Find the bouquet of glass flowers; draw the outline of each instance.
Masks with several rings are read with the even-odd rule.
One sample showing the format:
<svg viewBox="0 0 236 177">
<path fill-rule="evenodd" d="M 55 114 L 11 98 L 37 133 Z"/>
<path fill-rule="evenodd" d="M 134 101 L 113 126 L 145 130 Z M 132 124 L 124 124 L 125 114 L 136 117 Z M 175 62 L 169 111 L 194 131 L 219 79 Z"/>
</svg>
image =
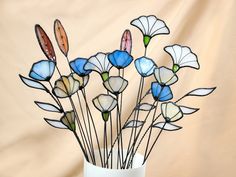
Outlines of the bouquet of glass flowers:
<svg viewBox="0 0 236 177">
<path fill-rule="evenodd" d="M 106 168 L 127 169 L 132 168 L 133 160 L 141 145 L 145 146 L 145 150 L 143 153 L 143 165 L 150 155 L 158 139 L 163 131 L 176 131 L 182 128 L 176 123 L 186 115 L 194 113 L 200 109 L 179 105 L 178 102 L 189 96 L 206 96 L 213 92 L 215 88 L 200 88 L 192 90 L 180 98 L 172 102 L 173 94 L 171 88 L 178 80 L 178 73 L 182 68 L 187 67 L 195 69 L 200 69 L 197 56 L 189 47 L 176 44 L 164 47 L 164 51 L 168 53 L 172 59 L 173 65 L 171 69 L 164 66 L 158 66 L 152 59 L 147 57 L 147 50 L 151 40 L 158 35 L 165 35 L 169 34 L 169 29 L 165 22 L 152 15 L 149 16 L 142 16 L 131 21 L 131 25 L 135 26 L 142 32 L 145 55 L 134 60 L 134 64 L 140 79 L 135 106 L 128 117 L 122 117 L 122 110 L 123 94 L 129 82 L 124 78 L 124 71 L 133 62 L 133 56 L 131 55 L 132 45 L 132 39 L 130 30 L 125 30 L 121 39 L 120 49 L 109 53 L 105 53 L 99 52 L 89 58 L 77 58 L 71 61 L 69 60 L 68 55 L 69 47 L 67 35 L 64 28 L 59 20 L 54 20 L 54 32 L 57 43 L 60 49 L 68 63 L 70 70 L 69 75 L 63 75 L 57 65 L 57 60 L 53 46 L 48 36 L 40 25 L 35 25 L 35 31 L 39 44 L 47 59 L 39 61 L 33 64 L 29 74 L 29 78 L 19 75 L 24 84 L 32 88 L 42 90 L 46 92 L 50 95 L 54 102 L 54 104 L 37 101 L 34 103 L 40 108 L 46 111 L 55 112 L 61 114 L 60 119 L 57 120 L 45 118 L 46 122 L 53 127 L 61 129 L 66 129 L 72 132 L 76 138 L 86 161 L 93 164 Z M 91 72 L 97 72 L 101 77 L 105 90 L 105 94 L 100 94 L 92 99 L 92 103 L 101 114 L 94 116 L 91 111 L 91 105 L 86 93 L 86 87 L 88 84 Z M 148 90 L 144 90 L 145 79 L 153 75 L 155 79 L 151 84 Z M 61 99 L 68 99 L 72 109 L 65 110 Z M 102 143 L 99 140 L 98 131 L 102 126 L 104 130 Z M 94 124 L 94 117 L 98 118 L 100 115 L 103 121 L 101 125 Z M 52 82 L 52 77 L 56 69 L 60 77 Z M 124 133 L 130 135 L 128 143 L 123 142 L 123 137 Z M 144 100 L 150 94 L 153 98 L 152 103 L 144 102 Z M 111 75 L 110 69 L 117 70 L 117 75 Z M 153 129 L 159 129 L 159 133 L 155 135 L 152 133 Z M 140 119 L 140 112 L 144 112 L 145 116 Z M 160 113 L 156 114 L 159 106 Z M 112 159 L 115 153 L 116 160 Z M 115 127 L 115 133 L 112 131 Z"/>
</svg>

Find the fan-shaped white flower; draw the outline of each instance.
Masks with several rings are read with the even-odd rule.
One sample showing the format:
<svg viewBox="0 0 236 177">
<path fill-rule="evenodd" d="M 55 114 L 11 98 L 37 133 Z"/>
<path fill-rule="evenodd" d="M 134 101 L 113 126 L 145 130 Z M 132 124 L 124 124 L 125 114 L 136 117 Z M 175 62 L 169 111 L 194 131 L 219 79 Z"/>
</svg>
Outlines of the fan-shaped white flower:
<svg viewBox="0 0 236 177">
<path fill-rule="evenodd" d="M 110 95 L 105 94 L 101 94 L 99 95 L 93 99 L 93 103 L 96 108 L 102 113 L 103 120 L 106 121 L 107 121 L 109 117 L 109 113 L 114 109 L 117 104 L 117 100 Z"/>
<path fill-rule="evenodd" d="M 103 83 L 106 89 L 112 93 L 116 95 L 119 94 L 124 91 L 128 84 L 128 81 L 123 78 L 119 76 L 112 76 L 108 78 L 108 80 Z"/>
<path fill-rule="evenodd" d="M 163 34 L 169 34 L 169 30 L 164 21 L 163 21 L 159 19 L 156 16 L 152 15 L 148 15 L 150 16 L 140 16 L 140 17 L 135 19 L 131 21 L 131 25 L 135 26 L 143 33 L 144 37 L 144 43 L 145 47 L 148 45 L 152 37 L 156 35 Z"/>
<path fill-rule="evenodd" d="M 164 49 L 171 57 L 173 61 L 174 65 L 173 66 L 173 71 L 176 72 L 182 67 L 189 67 L 197 69 L 201 68 L 200 67 L 198 61 L 197 56 L 196 54 L 192 52 L 190 48 L 186 46 L 182 46 L 177 44 L 169 46 L 166 46 Z"/>
<path fill-rule="evenodd" d="M 61 98 L 65 98 L 70 96 L 77 92 L 79 89 L 80 85 L 79 81 L 75 80 L 73 76 L 71 75 L 67 76 L 63 76 L 59 79 L 56 82 L 55 80 L 55 85 L 53 89 L 53 93 L 58 97 Z"/>
<path fill-rule="evenodd" d="M 162 103 L 161 105 L 161 109 L 163 117 L 167 120 L 166 121 L 170 122 L 174 122 L 182 118 L 183 116 L 183 114 L 179 106 L 172 102 L 168 102 L 166 103 Z"/>
<path fill-rule="evenodd" d="M 178 78 L 176 74 L 170 69 L 165 67 L 158 67 L 160 68 L 156 68 L 154 71 L 154 75 L 159 84 L 164 85 L 171 85 L 175 83 L 176 81 L 177 83 Z"/>
<path fill-rule="evenodd" d="M 85 70 L 92 70 L 97 72 L 102 76 L 103 80 L 109 79 L 108 78 L 108 74 L 112 66 L 113 65 L 109 62 L 108 58 L 108 54 L 102 53 L 100 52 L 95 55 L 89 58 L 87 62 L 84 67 Z"/>
</svg>

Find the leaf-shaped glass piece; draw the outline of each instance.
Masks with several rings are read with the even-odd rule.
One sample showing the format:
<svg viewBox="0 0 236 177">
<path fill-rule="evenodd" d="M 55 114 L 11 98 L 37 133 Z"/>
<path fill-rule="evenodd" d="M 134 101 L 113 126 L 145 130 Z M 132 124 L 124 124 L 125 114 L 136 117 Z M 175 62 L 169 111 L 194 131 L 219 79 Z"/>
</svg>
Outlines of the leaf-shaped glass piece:
<svg viewBox="0 0 236 177">
<path fill-rule="evenodd" d="M 130 30 L 126 29 L 128 30 L 125 30 L 122 36 L 121 41 L 120 50 L 122 50 L 128 52 L 130 54 L 131 54 L 132 46 L 132 38 Z"/>
<path fill-rule="evenodd" d="M 154 128 L 158 128 L 168 131 L 175 131 L 181 129 L 182 127 L 169 123 L 163 122 L 159 122 L 153 125 Z"/>
<path fill-rule="evenodd" d="M 184 106 L 180 106 L 180 108 L 184 115 L 185 114 L 192 114 L 198 111 L 200 109 L 198 108 L 192 108 Z"/>
<path fill-rule="evenodd" d="M 212 87 L 214 88 L 199 88 L 192 91 L 185 95 L 188 96 L 206 96 L 212 93 L 216 88 L 217 87 Z"/>
<path fill-rule="evenodd" d="M 124 125 L 124 129 L 127 128 L 136 128 L 142 126 L 145 122 L 144 121 L 136 120 L 130 120 L 132 121 L 127 122 L 125 126 Z"/>
<path fill-rule="evenodd" d="M 54 105 L 50 104 L 51 103 L 47 103 L 36 101 L 35 100 L 35 104 L 40 108 L 46 111 L 52 112 L 56 112 L 61 113 L 62 111 L 62 110 Z"/>
<path fill-rule="evenodd" d="M 147 103 L 142 103 L 140 104 L 134 109 L 144 111 L 149 111 L 155 108 L 157 106 Z"/>
<path fill-rule="evenodd" d="M 68 38 L 64 28 L 60 21 L 57 18 L 54 22 L 54 32 L 57 43 L 62 53 L 67 57 L 69 49 L 69 47 Z"/>
<path fill-rule="evenodd" d="M 50 119 L 44 118 L 45 121 L 50 125 L 55 128 L 64 129 L 68 129 L 66 125 L 64 125 L 61 121 L 57 120 Z"/>
<path fill-rule="evenodd" d="M 29 87 L 37 89 L 44 90 L 44 91 L 49 92 L 49 91 L 44 85 L 39 82 L 25 77 L 19 74 L 19 76 L 23 83 Z"/>
<path fill-rule="evenodd" d="M 36 24 L 35 27 L 35 33 L 38 40 L 38 42 L 43 52 L 47 58 L 51 60 L 56 61 L 56 57 L 54 49 L 52 44 L 48 36 L 41 26 L 38 24 Z"/>
</svg>

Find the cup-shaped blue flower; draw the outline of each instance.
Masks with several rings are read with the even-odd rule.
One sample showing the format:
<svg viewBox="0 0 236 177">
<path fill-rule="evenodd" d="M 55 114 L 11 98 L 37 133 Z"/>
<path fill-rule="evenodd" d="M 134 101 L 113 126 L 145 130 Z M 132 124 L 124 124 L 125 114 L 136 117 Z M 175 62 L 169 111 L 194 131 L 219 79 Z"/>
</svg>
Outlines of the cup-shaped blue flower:
<svg viewBox="0 0 236 177">
<path fill-rule="evenodd" d="M 70 66 L 75 73 L 82 77 L 83 77 L 89 74 L 92 70 L 85 70 L 84 67 L 87 61 L 87 59 L 83 58 L 76 58 L 76 59 L 70 62 Z"/>
<path fill-rule="evenodd" d="M 49 81 L 51 78 L 54 72 L 55 68 L 55 62 L 50 60 L 43 60 L 39 61 L 33 64 L 29 74 L 29 78 L 30 77 L 36 80 L 43 81 Z"/>
<path fill-rule="evenodd" d="M 161 85 L 160 84 L 156 82 L 152 82 L 151 86 L 151 90 L 153 98 L 157 101 L 167 101 L 173 98 L 173 95 L 171 90 L 169 86 L 165 86 Z"/>
<path fill-rule="evenodd" d="M 141 57 L 137 59 L 136 59 L 134 63 L 135 63 L 135 66 L 139 74 L 143 77 L 147 77 L 153 74 L 154 73 L 154 69 L 157 67 L 153 60 L 149 58 L 145 57 Z"/>
<path fill-rule="evenodd" d="M 115 50 L 115 51 L 109 54 L 108 57 L 109 60 L 112 65 L 118 69 L 122 69 L 126 67 L 132 62 L 133 58 L 128 52 L 119 50 Z"/>
</svg>

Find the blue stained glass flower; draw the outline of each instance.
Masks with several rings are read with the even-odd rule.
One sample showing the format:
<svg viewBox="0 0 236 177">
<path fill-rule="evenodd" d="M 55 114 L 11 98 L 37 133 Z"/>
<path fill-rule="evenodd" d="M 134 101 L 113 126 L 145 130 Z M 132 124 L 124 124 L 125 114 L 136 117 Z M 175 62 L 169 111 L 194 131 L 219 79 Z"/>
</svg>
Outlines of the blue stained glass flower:
<svg viewBox="0 0 236 177">
<path fill-rule="evenodd" d="M 74 72 L 78 74 L 78 75 L 82 77 L 87 75 L 93 70 L 85 70 L 84 67 L 87 61 L 87 59 L 83 58 L 76 58 L 76 59 L 70 62 L 70 66 Z"/>
<path fill-rule="evenodd" d="M 155 68 L 157 67 L 153 60 L 149 58 L 145 57 L 141 57 L 137 59 L 136 59 L 134 63 L 135 63 L 135 66 L 139 74 L 143 77 L 147 77 L 153 74 Z"/>
<path fill-rule="evenodd" d="M 171 90 L 169 86 L 163 86 L 156 82 L 152 82 L 151 87 L 152 96 L 153 96 L 156 101 L 167 101 L 173 98 L 173 95 Z"/>
<path fill-rule="evenodd" d="M 118 69 L 122 69 L 126 67 L 132 62 L 133 58 L 128 52 L 119 50 L 115 50 L 115 51 L 111 53 L 108 56 L 108 60 L 109 58 L 110 63 Z"/>
<path fill-rule="evenodd" d="M 33 64 L 29 74 L 29 78 L 30 77 L 36 80 L 43 81 L 49 81 L 51 78 L 54 72 L 55 68 L 55 62 L 50 60 L 43 60 L 39 61 Z"/>
</svg>

